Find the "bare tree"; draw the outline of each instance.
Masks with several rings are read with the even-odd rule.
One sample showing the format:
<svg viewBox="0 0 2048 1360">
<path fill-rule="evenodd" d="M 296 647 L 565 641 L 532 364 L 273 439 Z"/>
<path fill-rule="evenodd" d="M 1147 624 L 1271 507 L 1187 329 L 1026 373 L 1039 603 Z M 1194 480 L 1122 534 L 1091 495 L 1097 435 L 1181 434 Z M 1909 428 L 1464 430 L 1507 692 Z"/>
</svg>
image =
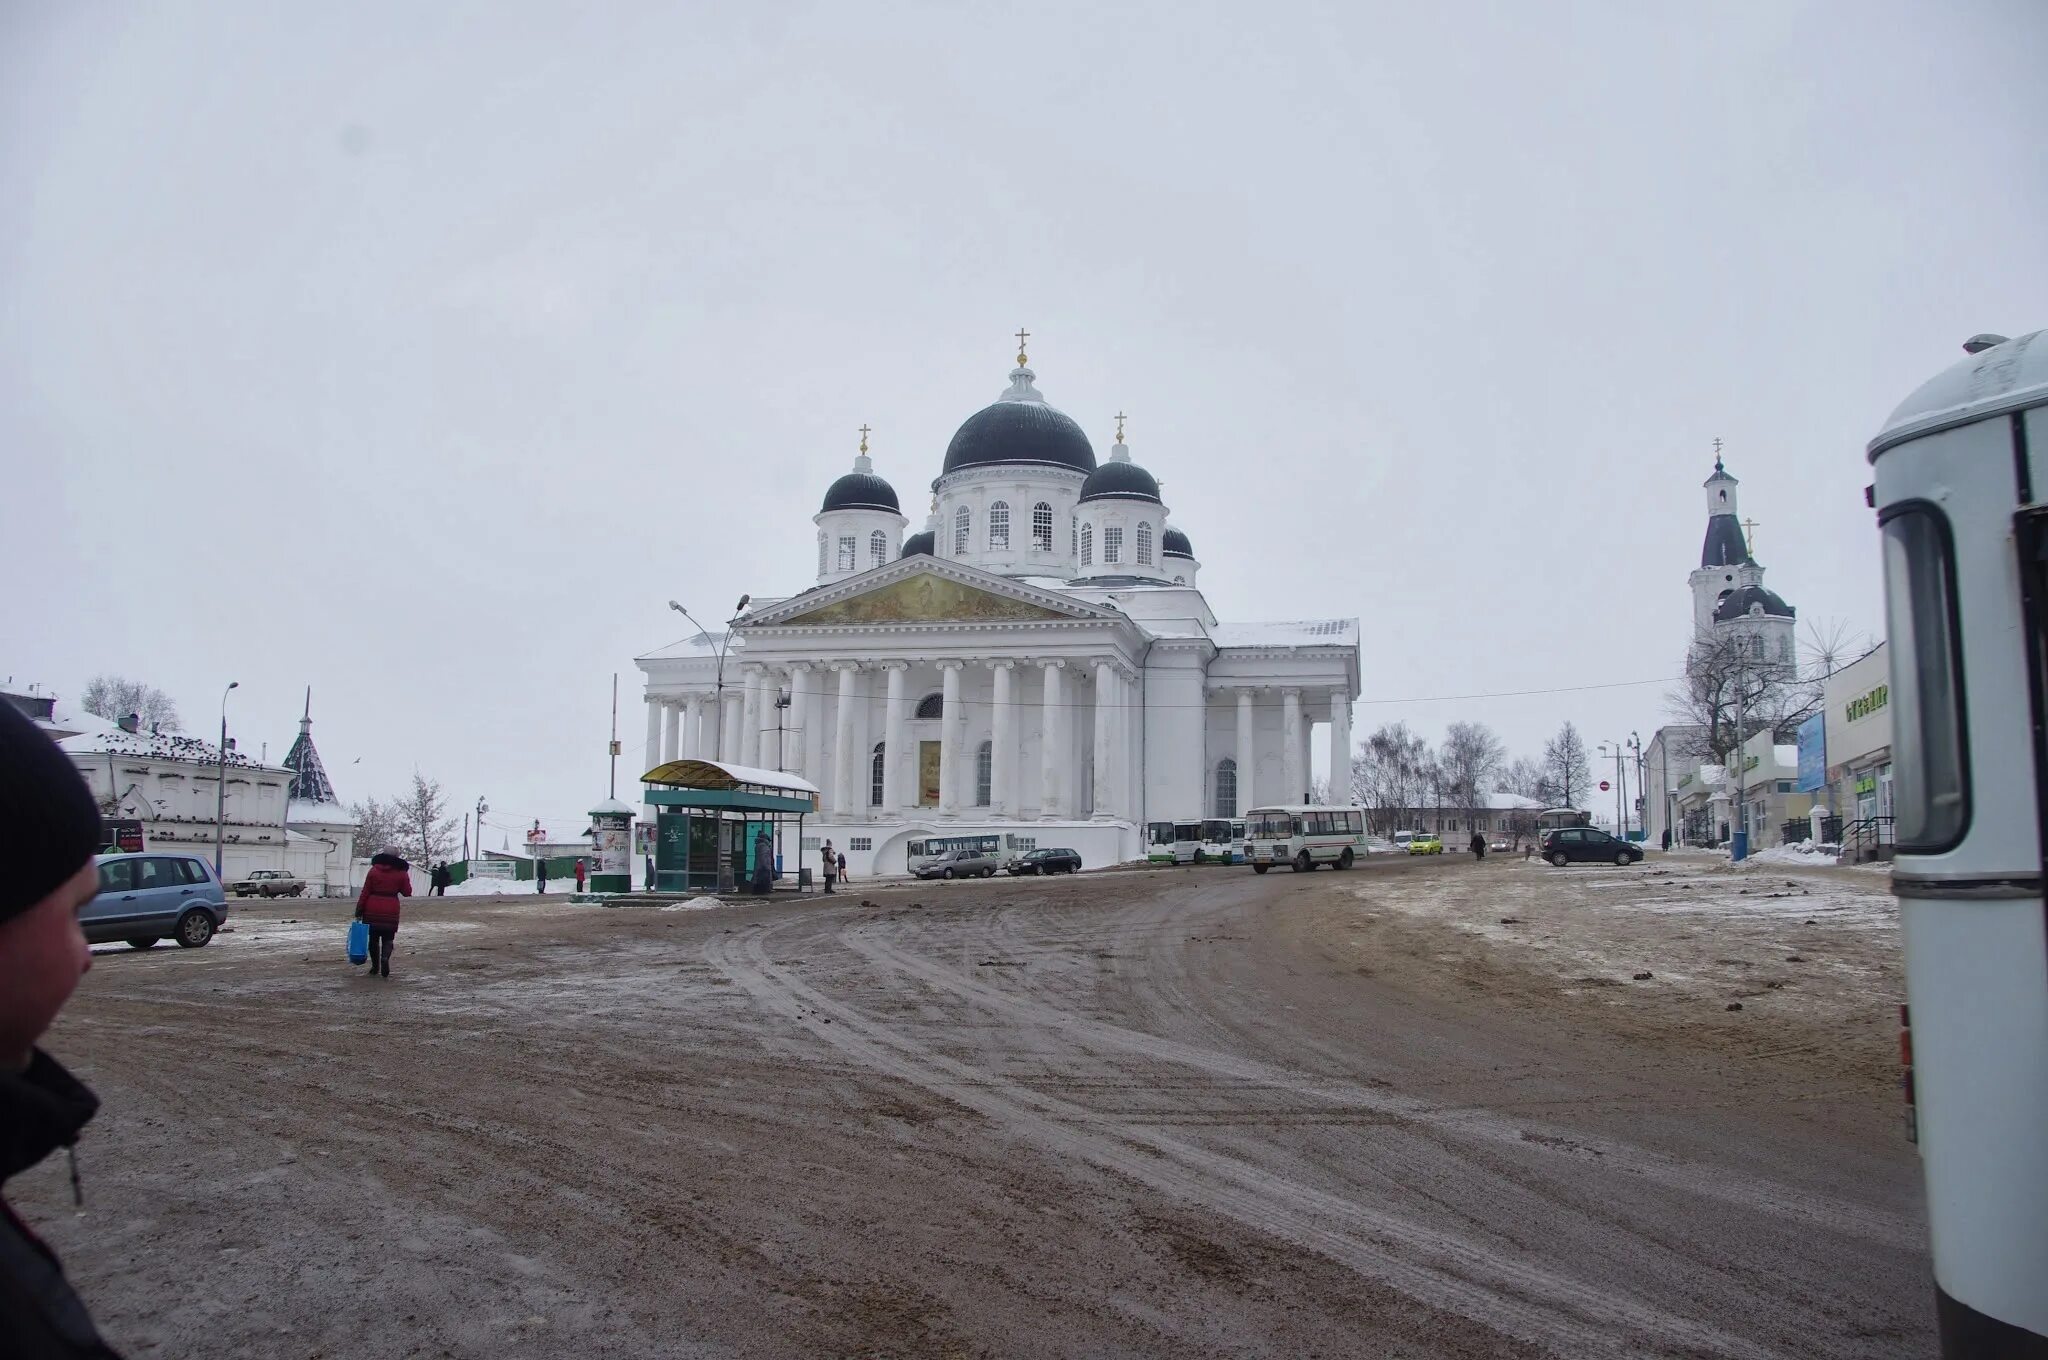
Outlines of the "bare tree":
<svg viewBox="0 0 2048 1360">
<path fill-rule="evenodd" d="M 1431 760 L 1427 742 L 1400 722 L 1380 726 L 1359 745 L 1353 767 L 1353 798 L 1375 813 L 1375 830 L 1390 835 L 1400 812 L 1421 807 L 1426 786 L 1425 772 Z"/>
<path fill-rule="evenodd" d="M 356 824 L 354 841 L 359 853 L 366 857 L 385 850 L 397 850 L 403 841 L 399 828 L 399 809 L 396 802 L 368 798 L 348 806 L 349 814 Z"/>
<path fill-rule="evenodd" d="M 1312 777 L 1309 788 L 1309 804 L 1317 806 L 1329 806 L 1330 783 L 1326 778 Z"/>
<path fill-rule="evenodd" d="M 1526 757 L 1519 757 L 1503 765 L 1495 779 L 1495 788 L 1503 792 L 1539 801 L 1547 799 L 1548 783 L 1542 761 Z"/>
<path fill-rule="evenodd" d="M 1542 761 L 1546 786 L 1543 797 L 1561 807 L 1578 807 L 1592 782 L 1589 757 L 1582 737 L 1571 722 L 1567 721 L 1547 744 Z"/>
<path fill-rule="evenodd" d="M 1486 797 L 1505 759 L 1505 748 L 1497 736 L 1483 723 L 1455 722 L 1448 725 L 1438 756 L 1445 796 L 1469 815 L 1474 815 L 1485 805 Z"/>
<path fill-rule="evenodd" d="M 90 680 L 80 702 L 84 711 L 117 724 L 133 714 L 138 717 L 141 730 L 181 731 L 181 724 L 174 701 L 163 691 L 147 683 L 109 674 L 100 674 Z"/>
<path fill-rule="evenodd" d="M 1752 633 L 1730 632 L 1696 638 L 1688 654 L 1685 678 L 1670 697 L 1670 710 L 1680 723 L 1698 729 L 1685 740 L 1682 755 L 1722 762 L 1757 732 L 1770 731 L 1788 736 L 1819 705 L 1820 687 L 1817 681 L 1800 679 L 1793 664 L 1766 659 Z"/>
<path fill-rule="evenodd" d="M 424 864 L 449 855 L 454 847 L 455 818 L 449 813 L 447 799 L 438 781 L 430 780 L 415 771 L 412 789 L 393 802 L 392 809 L 396 816 L 395 831 L 399 841 L 410 852 L 417 851 L 417 862 Z"/>
</svg>

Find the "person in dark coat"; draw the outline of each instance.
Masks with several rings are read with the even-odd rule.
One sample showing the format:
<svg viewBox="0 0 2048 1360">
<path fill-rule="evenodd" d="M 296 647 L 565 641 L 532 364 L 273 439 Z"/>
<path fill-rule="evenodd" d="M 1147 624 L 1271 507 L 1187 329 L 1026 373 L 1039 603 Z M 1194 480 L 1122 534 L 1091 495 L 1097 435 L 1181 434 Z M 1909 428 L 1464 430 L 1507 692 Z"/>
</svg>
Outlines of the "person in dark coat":
<svg viewBox="0 0 2048 1360">
<path fill-rule="evenodd" d="M 1487 845 L 1484 835 L 1476 829 L 1470 840 L 1470 848 L 1476 859 L 1483 859 L 1486 851 Z"/>
<path fill-rule="evenodd" d="M 98 805 L 68 756 L 13 706 L 0 701 L 0 824 L 10 828 L 9 870 L 0 877 L 0 1185 L 60 1148 L 71 1149 L 100 1104 L 93 1093 L 36 1046 L 91 964 L 91 955 L 77 916 L 96 894 L 99 882 L 94 856 L 102 841 Z M 54 1254 L 0 1196 L 0 1353 L 12 1360 L 120 1360 L 102 1339 Z M 72 1164 L 73 1196 L 79 1195 L 75 1159 Z"/>
<path fill-rule="evenodd" d="M 445 896 L 447 888 L 452 884 L 452 874 L 446 862 L 444 861 L 434 865 L 430 872 L 430 889 L 431 895 Z"/>
<path fill-rule="evenodd" d="M 545 856 L 537 856 L 535 862 L 537 894 L 545 894 L 547 890 L 547 862 Z"/>
<path fill-rule="evenodd" d="M 751 878 L 752 892 L 756 895 L 767 895 L 771 892 L 773 850 L 772 839 L 766 830 L 757 833 L 754 844 L 754 860 Z"/>
<path fill-rule="evenodd" d="M 355 915 L 369 927 L 369 975 L 390 977 L 390 961 L 400 920 L 403 897 L 413 895 L 408 862 L 396 854 L 383 852 L 374 856 L 360 893 Z"/>
</svg>

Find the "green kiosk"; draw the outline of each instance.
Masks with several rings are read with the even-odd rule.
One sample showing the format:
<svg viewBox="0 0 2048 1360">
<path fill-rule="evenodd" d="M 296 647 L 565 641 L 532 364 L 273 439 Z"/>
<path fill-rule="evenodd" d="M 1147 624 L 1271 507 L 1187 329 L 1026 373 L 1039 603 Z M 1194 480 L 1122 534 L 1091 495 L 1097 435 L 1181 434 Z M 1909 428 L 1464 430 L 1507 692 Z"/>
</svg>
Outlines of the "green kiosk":
<svg viewBox="0 0 2048 1360">
<path fill-rule="evenodd" d="M 654 880 L 649 890 L 664 893 L 707 891 L 724 893 L 741 890 L 752 880 L 757 854 L 773 854 L 771 873 L 777 879 L 800 858 L 803 819 L 818 810 L 819 789 L 799 776 L 698 759 L 668 761 L 643 775 L 646 802 L 656 808 Z M 798 853 L 784 854 L 785 828 L 793 822 L 796 829 L 791 848 Z"/>
</svg>

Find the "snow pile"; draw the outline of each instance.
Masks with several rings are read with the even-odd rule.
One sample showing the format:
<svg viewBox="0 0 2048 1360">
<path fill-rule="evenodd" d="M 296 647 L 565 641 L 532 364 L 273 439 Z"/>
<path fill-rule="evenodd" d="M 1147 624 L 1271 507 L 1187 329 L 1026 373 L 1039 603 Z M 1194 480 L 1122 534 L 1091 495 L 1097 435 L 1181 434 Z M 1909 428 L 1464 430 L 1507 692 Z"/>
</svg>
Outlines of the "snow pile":
<svg viewBox="0 0 2048 1360">
<path fill-rule="evenodd" d="M 1800 842 L 1787 845 L 1772 847 L 1749 854 L 1744 862 L 1811 867 L 1836 865 L 1839 859 L 1838 847 L 1818 845 L 1812 842 Z"/>
<path fill-rule="evenodd" d="M 490 895 L 535 894 L 535 884 L 530 880 L 524 881 L 494 877 L 471 877 L 460 883 L 452 885 L 446 889 L 446 896 L 479 896 Z M 563 891 L 574 890 L 573 876 L 567 880 Z M 550 887 L 556 886 L 551 880 Z"/>
<path fill-rule="evenodd" d="M 699 910 L 721 908 L 728 906 L 727 902 L 715 896 L 704 896 L 665 904 L 657 909 L 664 912 Z"/>
</svg>

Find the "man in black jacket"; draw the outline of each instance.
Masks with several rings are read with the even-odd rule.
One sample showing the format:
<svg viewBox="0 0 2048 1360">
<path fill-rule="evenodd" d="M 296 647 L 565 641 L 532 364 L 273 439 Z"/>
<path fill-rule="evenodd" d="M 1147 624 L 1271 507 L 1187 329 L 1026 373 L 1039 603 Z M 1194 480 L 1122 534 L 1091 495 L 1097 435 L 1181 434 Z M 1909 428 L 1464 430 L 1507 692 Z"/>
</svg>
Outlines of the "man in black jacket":
<svg viewBox="0 0 2048 1360">
<path fill-rule="evenodd" d="M 59 1147 L 70 1149 L 99 1104 L 91 1092 L 36 1045 L 91 964 L 77 914 L 98 891 L 94 854 L 101 840 L 97 805 L 70 759 L 12 705 L 0 701 L 0 823 L 16 830 L 18 851 L 0 876 L 0 1182 L 38 1163 Z M 119 1360 L 100 1338 L 82 1302 L 67 1283 L 57 1258 L 0 1197 L 0 1353 L 12 1360 Z"/>
</svg>

